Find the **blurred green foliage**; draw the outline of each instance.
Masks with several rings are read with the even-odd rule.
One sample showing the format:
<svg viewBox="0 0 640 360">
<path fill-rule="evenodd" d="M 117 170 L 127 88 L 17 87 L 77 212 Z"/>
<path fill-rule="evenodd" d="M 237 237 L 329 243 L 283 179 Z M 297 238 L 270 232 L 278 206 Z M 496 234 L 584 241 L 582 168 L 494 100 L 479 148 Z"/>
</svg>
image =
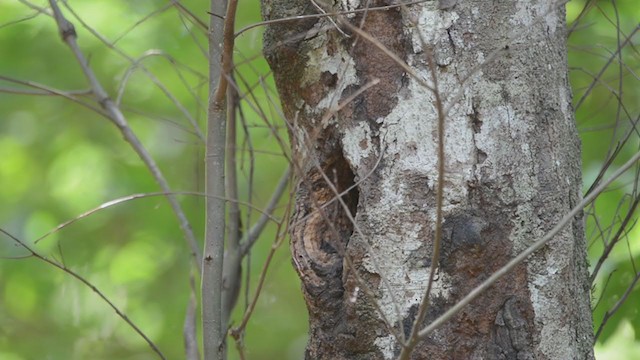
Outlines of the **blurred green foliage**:
<svg viewBox="0 0 640 360">
<path fill-rule="evenodd" d="M 160 191 L 154 180 L 108 119 L 87 108 L 57 96 L 30 95 L 0 91 L 0 226 L 48 257 L 53 258 L 86 277 L 134 321 L 155 342 L 169 359 L 184 359 L 182 327 L 189 294 L 190 257 L 176 220 L 165 199 L 158 197 L 140 198 L 98 211 L 35 244 L 35 240 L 63 222 L 111 200 L 133 194 Z M 167 89 L 203 129 L 207 94 L 206 35 L 165 0 L 67 1 L 78 18 L 63 6 L 63 11 L 76 26 L 80 45 L 105 89 L 115 99 L 119 99 L 128 121 L 159 164 L 174 191 L 202 191 L 204 146 L 185 115 L 157 84 Z M 66 274 L 34 258 L 24 258 L 27 253 L 7 237 L 0 238 L 0 359 L 155 359 L 147 345 L 90 289 Z M 0 1 L 0 75 L 65 91 L 84 92 L 89 87 L 69 49 L 61 40 L 54 20 L 17 0 Z M 252 85 L 255 97 L 242 104 L 250 136 L 240 138 L 241 200 L 263 207 L 287 163 L 282 149 L 254 106 L 263 106 L 271 124 L 281 124 L 268 67 L 260 55 L 262 29 L 258 27 L 239 36 L 235 55 L 242 90 Z M 277 252 L 244 342 L 250 359 L 301 359 L 306 339 L 307 315 L 285 243 Z M 576 113 L 583 142 L 584 179 L 587 186 L 595 179 L 610 146 L 630 125 L 623 113 L 615 137 L 613 127 L 619 107 L 611 93 L 617 89 L 620 65 L 611 66 Z M 615 11 L 609 1 L 599 1 L 570 38 L 570 65 L 576 103 L 617 46 Z M 625 290 L 635 273 L 625 244 L 615 249 L 598 277 L 594 295 L 601 300 L 594 313 L 596 326 Z M 606 226 L 616 219 L 615 210 L 634 177 L 622 179 L 616 189 L 601 196 L 588 223 L 588 235 L 594 236 L 595 216 Z M 638 52 L 627 48 L 621 53 L 627 67 L 623 87 L 625 111 L 637 118 L 640 101 L 640 87 L 629 73 L 638 70 Z M 640 336 L 639 294 L 638 290 L 610 321 L 600 340 L 605 340 L 622 326 Z M 250 294 L 254 289 L 266 255 L 275 239 L 276 226 L 270 226 L 252 251 Z M 203 201 L 199 196 L 185 195 L 179 198 L 199 239 L 203 232 Z M 633 0 L 617 1 L 620 27 L 627 36 L 639 22 L 640 9 Z M 260 20 L 258 0 L 241 1 L 237 29 Z M 181 2 L 201 20 L 208 21 L 206 0 L 186 0 Z M 640 262 L 639 230 L 635 228 L 627 235 L 632 257 Z M 568 20 L 576 19 L 585 0 L 568 4 Z M 591 263 L 595 263 L 602 250 L 602 241 L 595 240 L 590 248 Z M 31 87 L 0 80 L 0 89 L 36 90 Z M 620 159 L 628 158 L 638 147 L 638 137 L 623 149 Z M 258 213 L 241 206 L 246 227 Z M 234 319 L 237 323 L 246 302 L 242 295 Z M 80 19 L 101 35 L 107 44 L 81 24 Z M 76 95 L 81 101 L 92 102 L 87 93 Z M 47 1 L 38 0 L 32 3 L 46 8 Z M 158 79 L 155 83 L 139 65 Z M 238 358 L 230 343 L 231 358 Z M 603 283 L 613 271 L 608 287 Z M 279 128 L 279 135 L 286 139 L 285 131 Z M 247 151 L 249 138 L 254 152 Z"/>
<path fill-rule="evenodd" d="M 576 117 L 582 141 L 583 177 L 586 192 L 596 178 L 609 154 L 620 144 L 620 154 L 616 157 L 608 174 L 638 151 L 640 144 L 640 134 L 633 126 L 640 118 L 640 90 L 638 72 L 640 68 L 640 53 L 636 45 L 640 28 L 640 8 L 636 1 L 583 1 L 571 1 L 566 8 L 570 27 L 586 5 L 593 6 L 580 20 L 569 38 L 569 54 L 570 78 L 576 107 Z M 628 226 L 621 239 L 603 264 L 594 283 L 592 295 L 594 330 L 599 328 L 607 312 L 613 309 L 640 273 L 640 228 Z M 593 271 L 605 247 L 617 231 L 638 194 L 638 167 L 636 166 L 601 195 L 593 205 L 585 210 L 587 218 L 586 234 L 589 245 L 590 271 Z M 607 341 L 613 334 L 620 334 L 620 339 L 611 339 L 610 344 L 616 343 L 619 353 L 609 349 L 597 352 L 599 359 L 627 359 L 640 358 L 639 343 L 633 345 L 633 339 L 640 339 L 640 318 L 639 314 L 640 292 L 636 284 L 622 306 L 610 317 L 598 339 L 596 350 L 604 349 Z M 618 53 L 619 44 L 625 44 L 630 36 L 632 40 Z M 627 347 L 620 348 L 621 339 L 627 339 Z M 632 215 L 630 225 L 636 224 L 637 214 Z M 630 140 L 622 145 L 627 133 L 631 133 Z"/>
</svg>

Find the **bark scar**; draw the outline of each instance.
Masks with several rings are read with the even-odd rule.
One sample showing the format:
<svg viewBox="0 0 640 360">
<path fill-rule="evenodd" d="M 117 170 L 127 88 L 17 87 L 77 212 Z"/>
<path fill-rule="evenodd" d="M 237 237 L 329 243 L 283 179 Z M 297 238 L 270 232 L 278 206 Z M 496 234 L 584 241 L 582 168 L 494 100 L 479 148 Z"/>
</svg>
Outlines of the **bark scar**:
<svg viewBox="0 0 640 360">
<path fill-rule="evenodd" d="M 312 316 L 332 317 L 337 321 L 337 314 L 342 306 L 344 295 L 343 277 L 344 261 L 344 253 L 353 231 L 353 225 L 342 204 L 336 197 L 333 187 L 340 193 L 354 185 L 354 175 L 347 161 L 343 156 L 341 147 L 329 140 L 329 143 L 334 143 L 333 147 L 321 147 L 318 154 L 324 157 L 319 166 L 309 168 L 302 182 L 298 186 L 296 200 L 296 212 L 291 223 L 291 248 L 295 267 L 303 282 L 303 288 Z M 349 209 L 350 216 L 355 216 L 359 195 L 356 187 L 341 197 Z M 331 181 L 332 187 L 326 182 L 327 177 Z"/>
</svg>

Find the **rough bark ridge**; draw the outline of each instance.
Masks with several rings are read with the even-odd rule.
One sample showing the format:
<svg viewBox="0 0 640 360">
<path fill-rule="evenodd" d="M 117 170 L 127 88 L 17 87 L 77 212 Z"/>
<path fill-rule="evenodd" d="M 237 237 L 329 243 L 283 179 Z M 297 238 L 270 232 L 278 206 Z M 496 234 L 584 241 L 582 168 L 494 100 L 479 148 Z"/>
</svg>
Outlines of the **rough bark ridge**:
<svg viewBox="0 0 640 360">
<path fill-rule="evenodd" d="M 426 286 L 434 230 L 437 165 L 437 115 L 433 95 L 372 43 L 349 32 L 348 27 L 323 18 L 272 24 L 265 31 L 265 55 L 272 68 L 289 125 L 295 166 L 299 180 L 291 237 L 292 260 L 300 276 L 310 316 L 310 336 L 307 359 L 393 359 L 401 348 L 392 332 L 408 334 Z M 503 2 L 465 1 L 441 11 L 433 1 L 405 8 L 346 15 L 343 19 L 361 28 L 402 59 L 423 79 L 432 79 L 426 59 L 431 53 L 436 64 L 440 92 L 447 105 L 463 90 L 446 119 L 444 225 L 441 261 L 426 322 L 435 318 L 512 257 L 543 235 L 577 202 L 581 191 L 580 146 L 573 120 L 567 78 L 564 12 L 549 12 L 552 1 L 532 0 Z M 582 219 L 578 219 L 563 233 L 418 346 L 414 359 L 592 359 L 592 336 Z M 262 0 L 265 20 L 318 12 L 308 0 Z M 501 47 L 505 52 L 475 74 L 461 91 L 461 83 L 474 68 Z M 365 2 L 344 0 L 333 5 L 334 10 L 353 10 Z M 358 95 L 334 116 L 327 116 L 353 94 Z M 375 79 L 380 83 L 359 94 L 360 89 Z M 369 7 L 387 5 L 383 0 L 369 1 Z M 346 192 L 337 202 L 335 193 Z"/>
</svg>

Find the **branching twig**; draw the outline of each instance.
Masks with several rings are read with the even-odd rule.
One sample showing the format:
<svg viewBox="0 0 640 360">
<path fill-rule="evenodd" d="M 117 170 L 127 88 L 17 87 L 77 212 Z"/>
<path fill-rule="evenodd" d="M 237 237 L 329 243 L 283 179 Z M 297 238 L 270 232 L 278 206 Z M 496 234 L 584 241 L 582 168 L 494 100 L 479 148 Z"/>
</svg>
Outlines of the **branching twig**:
<svg viewBox="0 0 640 360">
<path fill-rule="evenodd" d="M 100 41 L 108 48 L 111 49 L 119 55 L 128 61 L 134 66 L 140 69 L 182 113 L 191 124 L 195 124 L 196 122 L 185 108 L 179 101 L 155 75 L 136 59 L 128 55 L 91 27 L 79 16 L 75 13 L 71 7 L 65 1 L 65 5 L 68 10 L 77 20 L 82 26 Z M 186 68 L 192 73 L 197 73 L 194 69 Z M 186 67 L 183 63 L 181 67 Z M 194 131 L 198 131 L 196 128 Z"/>
<path fill-rule="evenodd" d="M 622 221 L 616 233 L 606 245 L 602 253 L 599 257 L 597 262 L 589 278 L 589 283 L 593 284 L 598 274 L 600 269 L 604 262 L 608 257 L 611 252 L 620 239 L 627 226 L 633 219 L 633 215 L 635 214 L 635 210 L 640 203 L 640 196 L 636 196 L 636 197 L 630 205 L 626 215 Z"/>
<path fill-rule="evenodd" d="M 231 334 L 240 347 L 240 339 L 250 318 L 253 313 L 265 281 L 267 272 L 276 250 L 280 247 L 282 241 L 286 238 L 286 234 L 288 230 L 288 226 L 285 226 L 284 231 L 281 231 L 282 224 L 278 224 L 278 228 L 276 232 L 276 240 L 272 246 L 268 254 L 261 272 L 257 287 L 252 300 L 247 308 L 239 325 L 231 330 Z M 290 213 L 291 205 L 287 209 L 287 213 Z M 284 219 L 289 218 L 286 215 Z"/>
<path fill-rule="evenodd" d="M 275 208 L 286 189 L 291 176 L 291 168 L 287 167 L 280 179 L 276 188 L 273 192 L 271 198 L 259 219 L 244 236 L 240 244 L 240 251 L 243 257 L 246 256 L 261 234 Z"/>
<path fill-rule="evenodd" d="M 158 192 L 148 193 L 134 194 L 114 199 L 106 202 L 58 225 L 34 241 L 36 243 L 78 221 L 105 209 L 133 200 L 152 197 L 165 197 L 168 195 L 185 195 L 205 197 L 206 193 L 196 192 L 174 192 L 170 193 Z M 240 205 L 250 208 L 255 211 L 260 212 L 263 217 L 268 221 L 278 223 L 281 221 L 273 217 L 271 212 L 267 212 L 249 203 L 242 201 L 238 201 Z M 220 198 L 225 201 L 229 201 L 231 199 Z"/>
<path fill-rule="evenodd" d="M 197 307 L 198 303 L 197 300 L 194 274 L 192 273 L 189 279 L 189 284 L 190 294 L 186 312 L 183 330 L 183 336 L 185 344 L 186 360 L 200 360 L 200 356 L 197 338 Z"/>
<path fill-rule="evenodd" d="M 624 293 L 612 308 L 606 312 L 599 327 L 594 337 L 594 341 L 597 340 L 604 328 L 609 319 L 615 314 L 626 301 L 630 295 L 633 290 L 635 290 L 635 286 L 640 279 L 640 272 L 637 272 L 634 277 L 633 281 L 629 285 Z"/>
<path fill-rule="evenodd" d="M 144 333 L 131 319 L 111 301 L 94 285 L 78 273 L 61 264 L 50 259 L 40 254 L 34 250 L 23 241 L 1 228 L 0 227 L 0 232 L 9 237 L 20 246 L 29 252 L 31 256 L 61 270 L 79 281 L 95 293 L 116 312 L 116 314 L 128 324 L 137 334 L 141 336 L 144 340 L 158 356 L 160 359 L 166 359 L 162 352 L 159 349 Z"/>
<path fill-rule="evenodd" d="M 53 88 L 32 81 L 15 79 L 7 76 L 0 75 L 0 79 L 9 82 L 36 89 L 38 90 L 31 91 L 28 95 L 53 95 L 62 97 L 76 103 L 93 111 L 102 116 L 108 117 L 108 115 L 101 109 L 89 103 L 82 101 L 76 97 L 74 93 Z M 22 90 L 16 89 L 11 89 L 7 92 L 19 92 Z M 3 92 L 0 88 L 0 92 Z"/>
<path fill-rule="evenodd" d="M 164 192 L 167 193 L 167 198 L 173 211 L 177 217 L 182 230 L 196 262 L 199 262 L 202 256 L 190 225 L 180 205 L 175 197 L 170 195 L 171 190 L 164 176 L 152 157 L 129 126 L 122 112 L 109 97 L 105 91 L 90 67 L 87 60 L 77 44 L 77 36 L 73 24 L 66 19 L 60 10 L 55 0 L 49 0 L 50 5 L 63 40 L 70 48 L 75 56 L 92 88 L 96 100 L 105 111 L 107 116 L 118 128 L 125 139 L 133 148 L 152 174 L 154 178 Z"/>
<path fill-rule="evenodd" d="M 640 23 L 632 32 L 617 48 L 614 54 L 611 55 L 608 61 L 601 69 L 589 86 L 585 91 L 576 104 L 573 108 L 577 111 L 591 92 L 595 86 L 599 82 L 596 80 L 600 79 L 610 64 L 615 60 L 617 56 L 627 44 L 629 44 L 634 36 L 640 29 Z"/>
</svg>

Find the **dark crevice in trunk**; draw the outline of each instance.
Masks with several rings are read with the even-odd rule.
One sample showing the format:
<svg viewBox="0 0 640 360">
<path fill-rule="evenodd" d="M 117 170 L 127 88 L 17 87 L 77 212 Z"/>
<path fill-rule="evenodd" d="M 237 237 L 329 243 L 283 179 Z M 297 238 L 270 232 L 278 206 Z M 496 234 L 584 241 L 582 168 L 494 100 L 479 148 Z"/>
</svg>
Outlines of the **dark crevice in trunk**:
<svg viewBox="0 0 640 360">
<path fill-rule="evenodd" d="M 315 341 L 322 349 L 309 348 L 307 358 L 316 358 L 321 354 L 331 353 L 330 347 L 333 339 L 337 336 L 348 336 L 344 303 L 348 300 L 344 288 L 343 270 L 345 270 L 344 255 L 350 238 L 354 230 L 352 219 L 356 216 L 359 194 L 357 187 L 353 187 L 355 176 L 343 154 L 340 145 L 329 136 L 322 144 L 315 148 L 318 166 L 309 166 L 303 181 L 298 185 L 296 212 L 291 229 L 291 246 L 294 257 L 293 261 L 302 282 L 305 297 L 308 305 L 310 321 L 310 336 L 327 341 Z M 338 199 L 336 193 L 340 194 L 348 189 L 351 189 Z"/>
</svg>

